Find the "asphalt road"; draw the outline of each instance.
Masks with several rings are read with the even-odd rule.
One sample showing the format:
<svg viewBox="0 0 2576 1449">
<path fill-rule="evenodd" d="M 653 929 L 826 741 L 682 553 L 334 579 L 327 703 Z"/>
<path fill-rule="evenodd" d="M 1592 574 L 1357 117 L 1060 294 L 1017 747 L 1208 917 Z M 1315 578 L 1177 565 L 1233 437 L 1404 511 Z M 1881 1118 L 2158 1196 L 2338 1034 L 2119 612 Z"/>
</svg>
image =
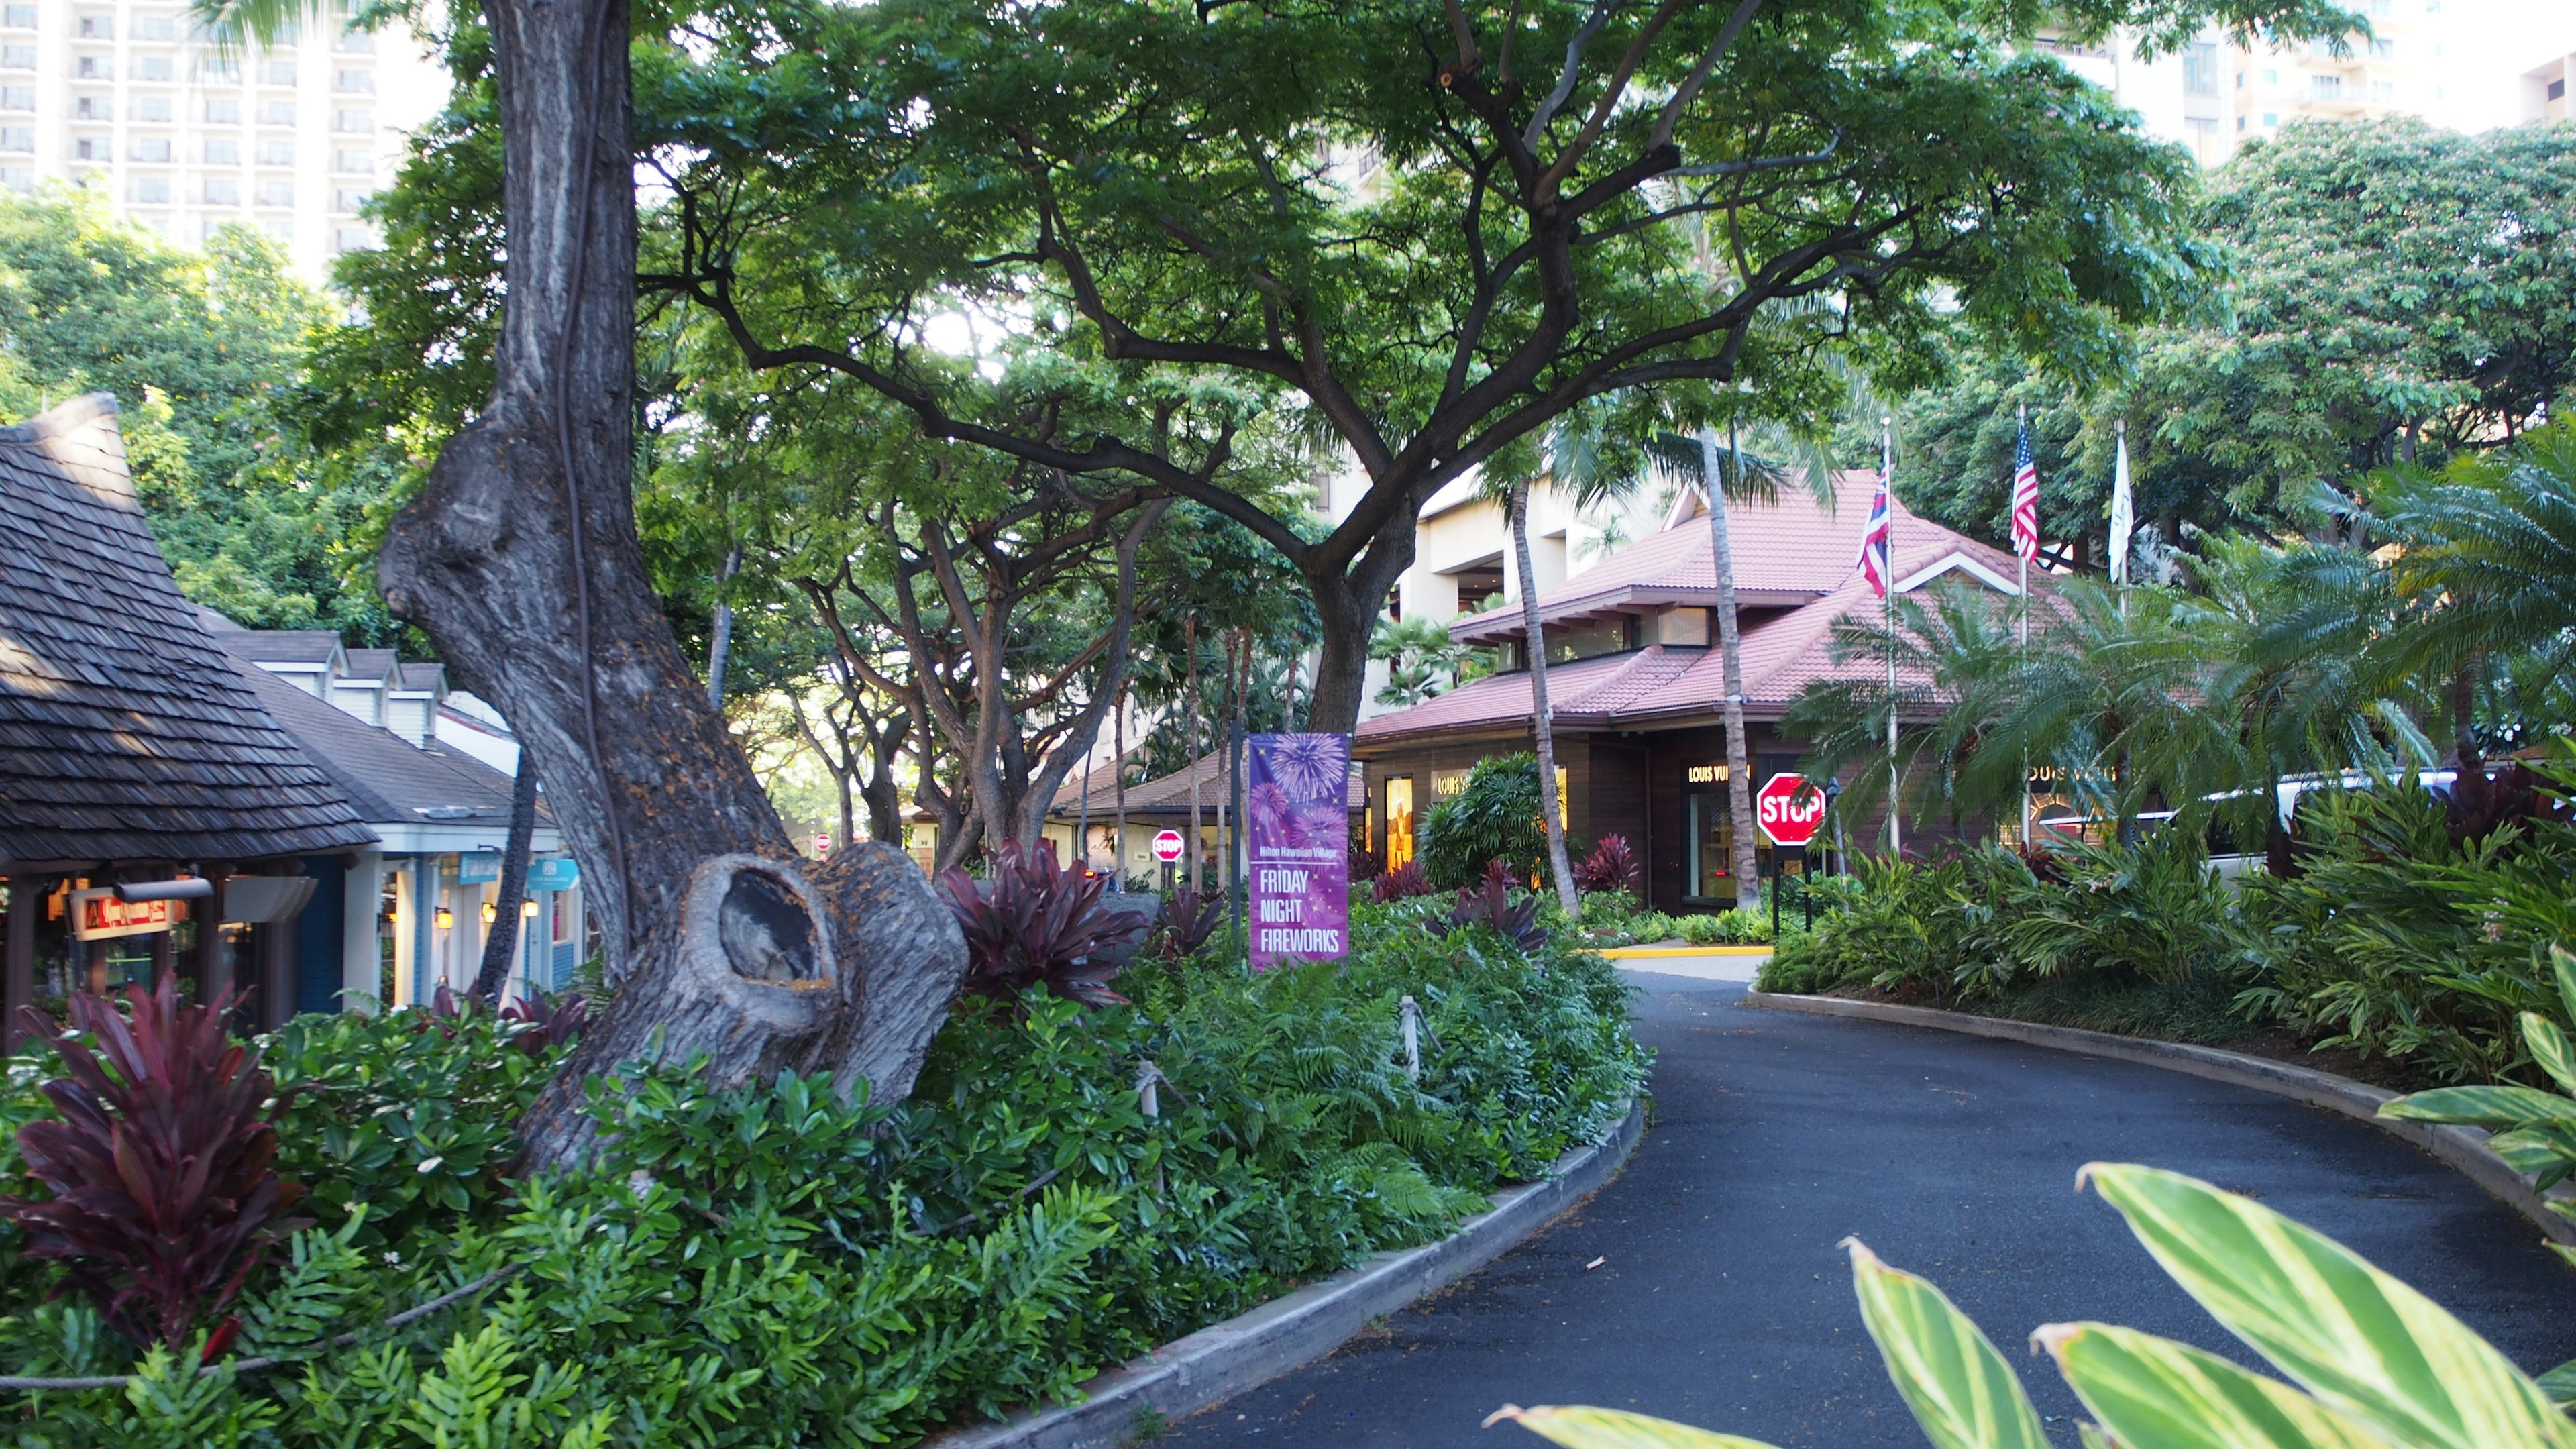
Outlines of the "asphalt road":
<svg viewBox="0 0 2576 1449">
<path fill-rule="evenodd" d="M 2101 1199 L 2072 1191 L 2076 1168 L 2098 1158 L 2175 1167 L 2252 1197 L 2326 1232 L 2415 1284 L 2535 1373 L 2576 1355 L 2576 1275 L 2539 1245 L 2537 1229 L 2428 1155 L 2357 1121 L 2269 1096 L 2156 1069 L 1932 1031 L 1752 1009 L 1734 983 L 1639 975 L 1638 1035 L 1658 1052 L 1653 1126 L 1623 1174 L 1588 1202 L 1493 1265 L 1309 1367 L 1172 1426 L 1166 1443 L 1201 1446 L 1535 1449 L 1542 1442 L 1509 1425 L 1480 1431 L 1478 1421 L 1499 1404 L 1585 1403 L 1632 1409 L 1787 1446 L 1922 1445 L 1859 1320 L 1838 1240 L 1855 1233 L 1891 1262 L 1934 1278 L 2016 1362 L 2053 1434 L 2072 1447 L 2077 1404 L 2044 1359 L 2021 1357 L 2029 1329 L 2082 1317 L 2132 1325 L 2256 1363 L 2161 1274 Z"/>
</svg>

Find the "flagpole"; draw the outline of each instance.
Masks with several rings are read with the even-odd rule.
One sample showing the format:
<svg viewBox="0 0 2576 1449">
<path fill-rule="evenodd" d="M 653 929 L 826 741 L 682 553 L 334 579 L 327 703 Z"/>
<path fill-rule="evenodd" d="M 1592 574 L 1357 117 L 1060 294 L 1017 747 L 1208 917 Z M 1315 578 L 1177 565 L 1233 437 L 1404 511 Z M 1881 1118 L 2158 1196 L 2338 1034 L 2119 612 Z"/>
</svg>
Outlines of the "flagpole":
<svg viewBox="0 0 2576 1449">
<path fill-rule="evenodd" d="M 1886 480 L 1887 498 L 1883 616 L 1887 644 L 1888 752 L 1890 791 L 1888 806 L 1888 833 L 1891 856 L 1901 858 L 1900 785 L 1898 766 L 1898 719 L 1896 642 L 1893 613 L 1896 584 L 1893 535 L 1895 502 L 1893 494 L 1892 443 L 1892 416 L 1882 416 L 1882 478 Z"/>
<path fill-rule="evenodd" d="M 2026 695 L 2027 683 L 2029 606 L 2029 555 L 2023 551 L 2016 538 L 2020 610 L 2018 648 L 2023 669 L 2023 687 Z M 2024 776 L 2020 793 L 2020 846 L 2025 852 L 2031 848 L 2032 807 L 2026 746 L 2023 754 Z M 2022 404 L 2017 413 L 2022 447 L 2027 445 L 2027 406 Z M 2014 486 L 2017 512 L 2019 482 L 2017 466 Z"/>
</svg>

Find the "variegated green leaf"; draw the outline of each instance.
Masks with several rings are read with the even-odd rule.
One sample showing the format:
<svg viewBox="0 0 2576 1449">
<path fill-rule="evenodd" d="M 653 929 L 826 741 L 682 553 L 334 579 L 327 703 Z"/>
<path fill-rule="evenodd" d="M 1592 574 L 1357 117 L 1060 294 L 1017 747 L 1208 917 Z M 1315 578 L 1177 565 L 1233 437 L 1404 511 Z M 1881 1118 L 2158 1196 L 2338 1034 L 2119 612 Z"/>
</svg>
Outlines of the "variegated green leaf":
<svg viewBox="0 0 2576 1449">
<path fill-rule="evenodd" d="M 2381 1118 L 2463 1124 L 2497 1128 L 2551 1120 L 2576 1120 L 2576 1099 L 2525 1087 L 2505 1085 L 2440 1088 L 2400 1097 L 2382 1105 L 2377 1112 Z"/>
<path fill-rule="evenodd" d="M 2141 1242 L 2176 1281 L 2220 1322 L 2322 1402 L 2409 1449 L 2576 1449 L 2576 1430 L 2532 1380 L 2438 1305 L 2330 1239 L 2255 1203 L 2181 1174 L 2133 1165 L 2096 1163 L 2079 1174 L 2120 1210 Z"/>
<path fill-rule="evenodd" d="M 2571 1360 L 2543 1373 L 2537 1381 L 2544 1392 L 2555 1402 L 2564 1405 L 2576 1402 L 2576 1360 Z"/>
<path fill-rule="evenodd" d="M 2536 1189 L 2545 1190 L 2576 1171 L 2576 1122 L 2560 1120 L 2528 1123 L 2490 1137 L 2486 1145 L 2517 1171 L 2533 1177 Z"/>
<path fill-rule="evenodd" d="M 2013 1371 L 1985 1335 L 1930 1282 L 1885 1264 L 1856 1239 L 1846 1239 L 1853 1262 L 1855 1285 L 1866 1325 L 1881 1350 L 1892 1379 L 1936 1449 L 2050 1449 L 2036 1413 Z"/>
<path fill-rule="evenodd" d="M 1759 1441 L 1717 1433 L 1663 1419 L 1622 1411 L 1582 1406 L 1541 1406 L 1525 1409 L 1507 1404 L 1484 1421 L 1487 1426 L 1504 1421 L 1515 1422 L 1569 1449 L 1772 1449 Z"/>
<path fill-rule="evenodd" d="M 2567 1092 L 2576 1093 L 2576 1052 L 2572 1052 L 2567 1038 L 2557 1025 L 2538 1013 L 2525 1011 L 2519 1017 L 2522 1032 L 2535 1061 Z"/>
<path fill-rule="evenodd" d="M 2576 953 L 2561 945 L 2553 944 L 2550 949 L 2553 972 L 2560 994 L 2571 1020 L 2576 1020 Z"/>
<path fill-rule="evenodd" d="M 2381 1438 L 2287 1384 L 2251 1373 L 2204 1351 L 2130 1329 L 2094 1323 L 2048 1325 L 2033 1333 L 2034 1343 L 2050 1352 L 2078 1396 L 2122 1449 L 2387 1449 Z"/>
</svg>

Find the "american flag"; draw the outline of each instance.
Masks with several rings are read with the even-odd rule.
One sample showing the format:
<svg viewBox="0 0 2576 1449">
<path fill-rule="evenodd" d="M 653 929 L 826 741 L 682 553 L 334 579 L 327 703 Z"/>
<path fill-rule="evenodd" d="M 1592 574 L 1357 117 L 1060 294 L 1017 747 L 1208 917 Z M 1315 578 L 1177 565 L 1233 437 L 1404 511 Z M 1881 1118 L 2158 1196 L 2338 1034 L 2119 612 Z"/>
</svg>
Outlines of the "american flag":
<svg viewBox="0 0 2576 1449">
<path fill-rule="evenodd" d="M 2021 424 L 2018 438 L 2011 506 L 2011 526 L 2014 551 L 2023 560 L 2035 559 L 2039 550 L 2039 526 L 2038 521 L 2039 483 L 2031 452 L 2026 419 Z"/>
<path fill-rule="evenodd" d="M 1876 481 L 1876 487 L 1857 562 L 1875 595 L 1883 599 L 1887 596 L 1892 576 L 1890 552 L 1892 531 L 1889 466 L 1884 461 Z"/>
</svg>

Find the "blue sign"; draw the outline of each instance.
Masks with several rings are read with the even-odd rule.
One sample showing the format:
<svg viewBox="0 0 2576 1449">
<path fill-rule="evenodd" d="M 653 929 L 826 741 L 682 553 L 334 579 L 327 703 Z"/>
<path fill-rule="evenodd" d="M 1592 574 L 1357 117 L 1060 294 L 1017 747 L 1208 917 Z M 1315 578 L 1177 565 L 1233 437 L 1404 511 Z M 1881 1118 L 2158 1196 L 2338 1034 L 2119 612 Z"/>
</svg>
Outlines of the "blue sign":
<svg viewBox="0 0 2576 1449">
<path fill-rule="evenodd" d="M 458 884 L 476 884 L 497 882 L 501 875 L 502 854 L 494 851 L 479 851 L 460 854 L 457 878 Z"/>
<path fill-rule="evenodd" d="M 569 890 L 579 882 L 578 862 L 568 857 L 533 860 L 529 868 L 526 888 L 532 892 Z"/>
</svg>

